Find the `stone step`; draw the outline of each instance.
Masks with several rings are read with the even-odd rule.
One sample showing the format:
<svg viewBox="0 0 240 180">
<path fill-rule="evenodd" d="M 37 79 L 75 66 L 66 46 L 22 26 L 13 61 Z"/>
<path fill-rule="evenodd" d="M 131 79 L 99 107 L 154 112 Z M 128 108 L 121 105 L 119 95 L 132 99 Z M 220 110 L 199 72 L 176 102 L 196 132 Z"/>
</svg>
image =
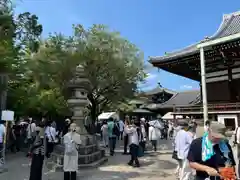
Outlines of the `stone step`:
<svg viewBox="0 0 240 180">
<path fill-rule="evenodd" d="M 83 155 L 81 154 L 78 155 L 78 163 L 81 164 L 87 164 L 92 163 L 92 162 L 97 160 L 100 159 L 105 156 L 105 150 L 103 149 L 99 149 L 101 150 L 98 150 L 90 154 Z M 58 162 L 59 164 L 63 164 L 63 162 L 64 154 L 61 154 L 53 153 L 52 152 L 51 159 L 54 162 Z"/>
<path fill-rule="evenodd" d="M 103 157 L 100 159 L 91 163 L 87 164 L 80 164 L 78 165 L 78 169 L 83 169 L 94 168 L 99 166 L 103 164 L 108 161 L 108 158 L 104 156 L 105 157 Z M 47 165 L 47 169 L 52 172 L 63 171 L 63 164 L 61 165 L 62 164 L 57 164 L 53 162 L 48 162 Z"/>
<path fill-rule="evenodd" d="M 98 151 L 98 145 L 96 144 L 91 144 L 93 145 L 81 146 L 80 146 L 78 150 L 79 154 L 84 155 L 91 154 L 97 151 Z M 64 152 L 64 146 L 62 145 L 56 145 L 54 149 L 54 153 L 58 154 L 62 154 L 63 156 Z"/>
</svg>

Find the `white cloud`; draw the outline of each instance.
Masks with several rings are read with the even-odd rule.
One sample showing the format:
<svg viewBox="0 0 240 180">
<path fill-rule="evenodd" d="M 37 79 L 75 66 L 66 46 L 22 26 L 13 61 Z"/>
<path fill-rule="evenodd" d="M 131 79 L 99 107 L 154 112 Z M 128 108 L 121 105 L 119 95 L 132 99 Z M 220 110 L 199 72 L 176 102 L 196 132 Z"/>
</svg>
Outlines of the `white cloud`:
<svg viewBox="0 0 240 180">
<path fill-rule="evenodd" d="M 184 90 L 187 89 L 193 89 L 193 86 L 191 85 L 185 84 L 187 85 L 184 85 L 180 86 L 180 89 Z"/>
<path fill-rule="evenodd" d="M 151 73 L 147 73 L 147 78 L 146 79 L 147 81 L 150 80 L 157 78 L 157 74 Z"/>
</svg>

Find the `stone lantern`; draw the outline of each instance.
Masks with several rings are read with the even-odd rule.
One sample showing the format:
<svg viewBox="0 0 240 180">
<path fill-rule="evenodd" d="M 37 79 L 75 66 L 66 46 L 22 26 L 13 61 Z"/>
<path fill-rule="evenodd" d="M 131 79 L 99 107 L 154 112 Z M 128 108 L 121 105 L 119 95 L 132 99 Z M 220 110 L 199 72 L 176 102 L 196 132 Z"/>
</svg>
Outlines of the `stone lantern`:
<svg viewBox="0 0 240 180">
<path fill-rule="evenodd" d="M 69 82 L 68 89 L 72 92 L 72 96 L 68 99 L 68 103 L 73 113 L 72 119 L 77 125 L 79 129 L 78 133 L 81 134 L 82 145 L 79 147 L 78 152 L 79 155 L 78 160 L 78 168 L 90 168 L 95 167 L 107 161 L 107 157 L 105 155 L 105 150 L 98 146 L 97 142 L 94 136 L 88 134 L 85 128 L 85 118 L 84 111 L 89 102 L 87 96 L 88 93 L 91 86 L 90 82 L 84 73 L 84 69 L 80 64 L 76 69 L 76 73 L 73 79 Z M 47 164 L 49 170 L 53 171 L 62 170 L 63 166 L 64 148 L 64 144 L 60 144 L 55 146 L 54 151 L 52 154 L 51 158 Z"/>
<path fill-rule="evenodd" d="M 72 93 L 72 95 L 69 100 L 68 98 L 68 103 L 73 113 L 72 120 L 76 123 L 79 128 L 79 132 L 81 135 L 85 135 L 88 133 L 87 132 L 84 126 L 85 124 L 85 118 L 84 111 L 86 107 L 89 103 L 87 96 L 90 88 L 91 86 L 90 82 L 86 76 L 84 72 L 84 70 L 83 66 L 79 65 L 78 67 L 77 65 L 75 77 L 71 80 L 68 86 L 69 89 Z"/>
</svg>

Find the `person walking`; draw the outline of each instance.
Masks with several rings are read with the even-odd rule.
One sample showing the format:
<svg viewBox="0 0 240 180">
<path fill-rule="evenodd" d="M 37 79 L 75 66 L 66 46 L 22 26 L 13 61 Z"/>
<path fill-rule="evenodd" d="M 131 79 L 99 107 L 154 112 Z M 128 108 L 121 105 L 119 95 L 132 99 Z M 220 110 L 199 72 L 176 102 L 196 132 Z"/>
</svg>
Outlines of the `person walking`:
<svg viewBox="0 0 240 180">
<path fill-rule="evenodd" d="M 30 148 L 35 138 L 36 134 L 36 125 L 33 119 L 30 117 L 28 121 L 29 123 L 27 129 L 27 140 L 28 150 L 30 150 Z M 28 157 L 28 154 L 27 155 Z"/>
<path fill-rule="evenodd" d="M 31 148 L 30 151 L 30 153 L 32 157 L 31 165 L 30 170 L 30 175 L 29 180 L 42 180 L 42 171 L 44 159 L 45 152 L 44 141 L 44 137 L 42 136 L 40 136 L 40 132 L 42 128 L 42 127 L 37 126 L 35 129 L 36 133 L 36 135 Z"/>
<path fill-rule="evenodd" d="M 119 125 L 120 135 L 120 139 L 123 140 L 123 136 L 124 126 L 124 122 L 121 120 L 120 119 L 118 123 Z M 119 139 L 118 138 L 118 140 L 119 140 Z"/>
<path fill-rule="evenodd" d="M 128 153 L 128 143 L 129 139 L 128 134 L 125 133 L 125 130 L 123 133 L 124 148 L 124 150 L 123 155 L 127 155 Z M 126 116 L 125 120 L 124 129 L 129 125 L 130 125 L 130 123 L 129 116 Z"/>
<path fill-rule="evenodd" d="M 4 123 L 4 121 L 0 121 L 0 169 L 2 165 L 3 166 L 4 161 L 3 157 L 4 159 L 4 138 L 6 131 L 6 129 L 3 123 Z"/>
<path fill-rule="evenodd" d="M 140 164 L 138 158 L 139 144 L 141 136 L 140 123 L 135 121 L 132 125 L 128 125 L 124 126 L 126 127 L 124 131 L 129 137 L 129 143 L 131 158 L 129 162 L 128 161 L 128 165 L 136 167 L 140 167 Z"/>
<path fill-rule="evenodd" d="M 237 175 L 239 179 L 240 177 L 240 131 L 238 126 L 235 131 L 234 144 L 236 147 L 236 151 L 238 162 Z"/>
<path fill-rule="evenodd" d="M 140 124 L 141 136 L 141 140 L 139 145 L 142 147 L 143 152 L 145 152 L 146 148 L 146 142 L 147 138 L 145 126 L 145 118 L 141 118 L 140 120 Z"/>
<path fill-rule="evenodd" d="M 47 122 L 47 126 L 45 130 L 46 140 L 46 157 L 49 158 L 50 158 L 50 156 L 54 149 L 54 147 L 56 140 L 57 133 L 55 128 L 52 125 L 52 123 L 53 122 L 49 121 Z"/>
<path fill-rule="evenodd" d="M 120 133 L 119 128 L 116 122 L 113 121 L 115 120 L 111 117 L 109 118 L 108 127 L 108 131 L 109 143 L 110 151 L 110 155 L 113 156 L 115 152 L 116 143 L 117 137 L 119 134 Z"/>
<path fill-rule="evenodd" d="M 63 139 L 64 145 L 65 147 L 63 168 L 64 172 L 64 180 L 75 180 L 77 179 L 78 161 L 78 150 L 77 152 L 78 147 L 81 143 L 81 139 L 79 134 L 75 131 L 77 131 L 77 127 L 75 123 L 72 123 L 70 126 L 70 131 L 66 134 L 64 135 Z"/>
<path fill-rule="evenodd" d="M 177 158 L 174 158 L 177 160 L 178 164 L 177 168 L 176 169 L 176 174 L 179 179 L 182 180 L 183 178 L 184 166 L 185 168 L 187 160 L 187 156 L 189 149 L 190 145 L 193 139 L 193 133 L 192 135 L 188 132 L 187 131 L 188 127 L 188 123 L 186 122 L 181 122 L 180 127 L 181 128 L 178 132 L 175 138 L 174 143 L 174 152 Z"/>
<path fill-rule="evenodd" d="M 158 135 L 157 131 L 159 130 L 155 127 L 153 126 L 155 125 L 150 125 L 149 130 L 149 140 L 152 144 L 152 146 L 155 152 L 157 151 L 157 142 L 159 138 Z"/>
<path fill-rule="evenodd" d="M 104 119 L 103 124 L 101 128 L 102 135 L 103 137 L 103 141 L 104 147 L 106 147 L 107 148 L 109 143 L 108 132 L 108 124 L 106 120 L 105 121 Z"/>
</svg>

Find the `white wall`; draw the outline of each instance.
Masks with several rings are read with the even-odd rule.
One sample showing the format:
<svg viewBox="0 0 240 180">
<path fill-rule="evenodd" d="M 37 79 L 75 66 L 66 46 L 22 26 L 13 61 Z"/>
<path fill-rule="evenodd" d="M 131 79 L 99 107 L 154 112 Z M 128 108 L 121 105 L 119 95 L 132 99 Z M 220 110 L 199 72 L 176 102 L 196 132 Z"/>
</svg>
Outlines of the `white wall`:
<svg viewBox="0 0 240 180">
<path fill-rule="evenodd" d="M 236 127 L 234 128 L 238 127 L 238 122 L 237 115 L 217 115 L 217 118 L 218 122 L 225 125 L 224 123 L 224 119 L 226 118 L 230 118 L 235 119 L 235 123 Z"/>
</svg>

